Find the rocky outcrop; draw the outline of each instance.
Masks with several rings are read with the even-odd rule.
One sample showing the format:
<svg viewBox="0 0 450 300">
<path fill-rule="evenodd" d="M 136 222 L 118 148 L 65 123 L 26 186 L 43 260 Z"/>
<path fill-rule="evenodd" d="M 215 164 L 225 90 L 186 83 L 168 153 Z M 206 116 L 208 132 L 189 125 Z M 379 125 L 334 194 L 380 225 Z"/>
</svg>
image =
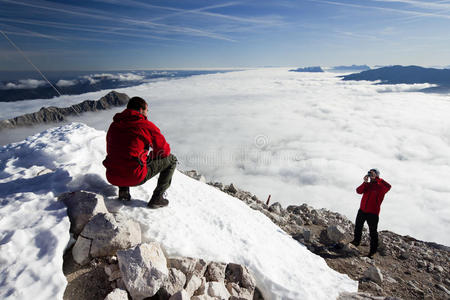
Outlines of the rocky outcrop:
<svg viewBox="0 0 450 300">
<path fill-rule="evenodd" d="M 300 68 L 289 70 L 291 72 L 324 72 L 322 68 L 319 66 L 314 66 L 310 67 L 306 67 Z"/>
<path fill-rule="evenodd" d="M 92 112 L 109 109 L 114 107 L 127 105 L 129 98 L 126 94 L 113 91 L 98 100 L 86 100 L 78 104 L 67 107 L 60 108 L 58 107 L 43 107 L 37 112 L 26 114 L 10 119 L 0 121 L 0 130 L 5 129 L 10 129 L 25 126 L 31 126 L 39 124 L 62 122 L 66 121 L 67 117 L 73 116 L 77 116 L 85 112 Z"/>
<path fill-rule="evenodd" d="M 85 264 L 90 261 L 90 258 L 110 256 L 115 255 L 118 250 L 125 249 L 138 245 L 141 241 L 141 232 L 140 225 L 132 220 L 120 218 L 108 213 L 100 213 L 96 215 L 88 222 L 79 236 L 73 248 L 74 260 L 81 265 Z"/>
<path fill-rule="evenodd" d="M 138 300 L 154 296 L 167 280 L 169 272 L 166 259 L 160 246 L 158 243 L 153 242 L 148 244 L 144 243 L 132 248 L 116 252 L 122 277 L 125 286 L 133 299 Z"/>
<path fill-rule="evenodd" d="M 74 261 L 79 264 L 94 267 L 101 266 L 105 276 L 111 284 L 105 299 L 111 300 L 128 299 L 128 294 L 134 299 L 143 299 L 152 297 L 162 300 L 173 299 L 254 299 L 254 294 L 258 295 L 255 299 L 263 299 L 255 285 L 255 280 L 246 266 L 232 263 L 208 262 L 202 259 L 187 257 L 166 257 L 161 245 L 155 242 L 147 243 L 141 243 L 141 233 L 139 224 L 130 219 L 102 211 L 92 216 L 97 207 L 104 205 L 102 197 L 91 193 L 81 192 L 63 194 L 58 198 L 70 207 L 71 222 L 77 223 L 71 227 L 81 231 L 74 246 L 71 250 Z"/>
<path fill-rule="evenodd" d="M 351 278 L 359 281 L 359 293 L 341 295 L 340 300 L 353 299 L 450 299 L 450 248 L 446 246 L 417 240 L 409 236 L 402 236 L 389 231 L 379 231 L 380 246 L 373 260 L 365 256 L 369 251 L 369 239 L 367 230 L 363 229 L 363 239 L 360 247 L 355 247 L 348 242 L 353 239 L 354 224 L 343 215 L 324 209 L 316 209 L 306 204 L 288 206 L 284 208 L 278 203 L 268 205 L 249 192 L 241 190 L 232 184 L 226 185 L 219 182 L 207 183 L 243 201 L 250 207 L 261 212 L 296 240 L 307 247 L 312 252 L 324 258 L 329 266 L 339 272 L 346 274 Z"/>
<path fill-rule="evenodd" d="M 106 296 L 104 300 L 128 300 L 128 295 L 126 291 L 122 289 L 116 288 L 110 293 Z"/>
<path fill-rule="evenodd" d="M 92 217 L 99 213 L 107 213 L 108 211 L 105 205 L 104 201 L 103 196 L 96 194 L 84 191 L 77 191 L 75 192 L 65 193 L 59 196 L 58 199 L 59 201 L 63 201 L 67 208 L 67 213 L 71 224 L 70 231 L 76 235 L 80 234 L 84 227 L 89 221 Z"/>
</svg>

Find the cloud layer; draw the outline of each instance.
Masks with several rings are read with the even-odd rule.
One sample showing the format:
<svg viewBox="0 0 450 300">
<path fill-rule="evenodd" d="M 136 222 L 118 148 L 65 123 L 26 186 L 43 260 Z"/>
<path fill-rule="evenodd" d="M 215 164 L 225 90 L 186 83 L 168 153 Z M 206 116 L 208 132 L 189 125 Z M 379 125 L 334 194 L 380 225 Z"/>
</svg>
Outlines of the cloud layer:
<svg viewBox="0 0 450 300">
<path fill-rule="evenodd" d="M 15 89 L 33 89 L 47 85 L 47 84 L 48 83 L 43 80 L 29 79 L 21 79 L 23 80 L 19 80 L 16 82 L 9 82 L 5 83 L 5 84 L 0 82 L 0 89 L 6 90 Z"/>
<path fill-rule="evenodd" d="M 354 220 L 361 197 L 354 192 L 369 168 L 380 168 L 382 178 L 392 184 L 392 189 L 386 196 L 381 211 L 379 227 L 425 240 L 450 245 L 450 190 L 447 177 L 450 172 L 450 121 L 447 116 L 450 110 L 450 102 L 446 96 L 413 92 L 418 86 L 392 87 L 361 82 L 342 81 L 329 73 L 296 73 L 283 69 L 261 69 L 255 70 L 197 76 L 181 79 L 149 83 L 119 90 L 131 96 L 141 96 L 148 100 L 150 109 L 149 118 L 160 127 L 180 161 L 182 169 L 196 168 L 210 179 L 234 184 L 255 193 L 264 201 L 271 193 L 272 199 L 285 205 L 307 203 L 317 207 L 324 207 L 340 212 Z M 83 120 L 89 125 L 106 130 L 115 111 L 85 116 Z M 0 111 L 5 114 L 26 105 L 18 103 L 0 104 Z M 77 102 L 82 96 L 60 98 L 65 106 Z M 90 94 L 96 98 L 105 92 Z M 32 104 L 41 107 L 42 100 Z"/>
</svg>

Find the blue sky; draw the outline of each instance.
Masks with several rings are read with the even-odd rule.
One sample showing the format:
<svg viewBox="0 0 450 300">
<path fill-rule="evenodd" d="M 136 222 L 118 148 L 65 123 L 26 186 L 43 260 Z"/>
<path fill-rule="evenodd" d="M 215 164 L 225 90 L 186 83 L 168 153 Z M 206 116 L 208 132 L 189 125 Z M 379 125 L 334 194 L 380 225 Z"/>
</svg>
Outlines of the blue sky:
<svg viewBox="0 0 450 300">
<path fill-rule="evenodd" d="M 176 0 L 154 1 L 131 0 L 44 1 L 37 0 L 0 0 L 0 28 L 41 70 L 124 70 L 162 68 L 212 68 L 231 67 L 339 65 L 357 64 L 384 65 L 394 64 L 432 66 L 450 66 L 450 1 L 382 0 L 362 1 L 340 0 L 310 0 L 296 1 L 280 0 L 268 1 L 262 0 L 238 1 Z M 30 66 L 11 45 L 4 36 L 0 34 L 0 70 L 30 70 Z"/>
</svg>

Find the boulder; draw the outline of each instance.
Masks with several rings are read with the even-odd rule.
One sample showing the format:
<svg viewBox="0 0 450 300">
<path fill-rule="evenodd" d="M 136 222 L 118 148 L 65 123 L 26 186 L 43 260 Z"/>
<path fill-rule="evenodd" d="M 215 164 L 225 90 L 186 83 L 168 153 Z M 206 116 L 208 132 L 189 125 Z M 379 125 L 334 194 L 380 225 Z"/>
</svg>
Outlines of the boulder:
<svg viewBox="0 0 450 300">
<path fill-rule="evenodd" d="M 168 262 L 170 267 L 177 269 L 181 271 L 185 274 L 188 281 L 194 274 L 198 276 L 199 277 L 203 277 L 207 266 L 207 262 L 202 259 L 199 259 L 187 257 L 176 257 L 172 258 L 169 258 L 169 262 Z"/>
<path fill-rule="evenodd" d="M 201 182 L 206 183 L 206 179 L 203 175 L 199 174 L 196 170 L 189 170 L 191 171 L 186 171 L 185 174 L 190 177 L 195 179 Z"/>
<path fill-rule="evenodd" d="M 210 262 L 207 267 L 205 274 L 206 281 L 208 282 L 212 281 L 223 282 L 225 278 L 225 274 L 226 264 L 224 263 L 214 262 Z"/>
<path fill-rule="evenodd" d="M 237 190 L 232 183 L 226 188 L 226 191 L 232 194 L 238 193 L 237 192 Z"/>
<path fill-rule="evenodd" d="M 164 287 L 166 291 L 169 295 L 174 295 L 178 292 L 182 290 L 185 285 L 186 281 L 186 277 L 184 273 L 181 271 L 174 268 L 170 268 L 168 277 L 165 283 L 164 282 Z"/>
<path fill-rule="evenodd" d="M 75 262 L 81 265 L 83 265 L 87 264 L 91 260 L 90 253 L 91 246 L 92 240 L 79 236 L 73 248 L 72 249 L 72 255 Z"/>
<path fill-rule="evenodd" d="M 91 257 L 89 253 L 91 249 L 92 240 L 79 236 L 72 249 L 72 255 L 73 259 L 77 264 L 84 265 L 91 261 Z"/>
<path fill-rule="evenodd" d="M 338 243 L 344 240 L 345 238 L 345 231 L 341 226 L 337 225 L 331 225 L 327 227 L 327 235 L 330 240 L 336 243 Z"/>
<path fill-rule="evenodd" d="M 296 225 L 303 226 L 304 224 L 303 220 L 300 216 L 293 214 L 292 213 L 289 217 L 291 222 L 295 223 Z"/>
<path fill-rule="evenodd" d="M 386 300 L 390 299 L 394 300 L 398 298 L 393 298 L 381 296 L 374 296 L 370 294 L 366 293 L 359 292 L 359 293 L 342 292 L 338 297 L 337 300 Z"/>
<path fill-rule="evenodd" d="M 167 280 L 169 272 L 167 268 L 167 261 L 159 244 L 155 242 L 150 243 L 145 243 L 126 250 L 121 250 L 117 251 L 117 255 L 120 269 L 122 275 L 122 279 L 128 291 L 134 300 L 139 300 L 154 296 Z"/>
<path fill-rule="evenodd" d="M 109 213 L 105 205 L 103 196 L 89 192 L 83 191 L 77 191 L 75 192 L 65 193 L 59 196 L 58 199 L 59 201 L 63 201 L 67 208 L 67 213 L 69 217 L 71 224 L 70 231 L 77 235 L 81 233 L 84 227 L 89 221 L 92 217 L 99 213 Z"/>
<path fill-rule="evenodd" d="M 375 266 L 370 266 L 364 273 L 364 277 L 370 279 L 370 280 L 379 284 L 383 281 L 383 276 L 380 270 Z"/>
<path fill-rule="evenodd" d="M 284 214 L 284 210 L 279 202 L 276 202 L 269 206 L 269 211 L 279 215 L 282 216 Z"/>
<path fill-rule="evenodd" d="M 310 241 L 312 236 L 311 231 L 310 229 L 304 228 L 303 231 L 303 237 L 305 242 L 309 242 Z"/>
<path fill-rule="evenodd" d="M 212 297 L 217 297 L 220 299 L 226 299 L 226 300 L 231 296 L 230 294 L 225 287 L 224 283 L 222 282 L 216 282 L 212 281 L 207 283 L 206 288 L 207 294 Z"/>
<path fill-rule="evenodd" d="M 241 289 L 246 289 L 245 293 L 249 293 L 252 297 L 255 289 L 255 280 L 246 267 L 238 264 L 231 263 L 227 265 L 225 273 L 225 281 L 228 283 L 236 283 Z"/>
<path fill-rule="evenodd" d="M 189 294 L 184 290 L 181 290 L 170 297 L 169 300 L 190 300 Z"/>
<path fill-rule="evenodd" d="M 106 296 L 104 300 L 128 300 L 128 295 L 126 291 L 122 289 L 116 288 Z"/>
<path fill-rule="evenodd" d="M 118 264 L 109 264 L 111 265 L 106 265 L 104 268 L 105 272 L 108 276 L 109 277 L 108 280 L 110 281 L 114 281 L 121 277 L 120 269 L 119 268 Z"/>
<path fill-rule="evenodd" d="M 191 296 L 192 296 L 197 292 L 197 294 L 202 294 L 202 291 L 198 291 L 198 293 L 197 290 L 204 290 L 205 286 L 205 282 L 206 282 L 204 278 L 199 276 L 195 274 L 194 273 L 188 281 L 187 281 L 185 289 L 187 293 Z"/>
<path fill-rule="evenodd" d="M 91 219 L 82 231 L 81 236 L 92 240 L 90 252 L 91 257 L 100 257 L 114 255 L 116 254 L 117 250 L 133 247 L 141 243 L 141 232 L 140 225 L 133 220 L 120 217 L 116 219 L 112 214 L 99 213 Z"/>
</svg>

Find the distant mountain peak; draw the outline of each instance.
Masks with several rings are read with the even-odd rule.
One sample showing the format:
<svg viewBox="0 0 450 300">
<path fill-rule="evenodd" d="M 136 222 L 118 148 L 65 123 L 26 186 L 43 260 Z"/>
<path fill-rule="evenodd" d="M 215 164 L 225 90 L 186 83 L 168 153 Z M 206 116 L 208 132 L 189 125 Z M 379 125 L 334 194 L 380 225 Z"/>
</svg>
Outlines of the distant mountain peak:
<svg viewBox="0 0 450 300">
<path fill-rule="evenodd" d="M 311 66 L 313 67 L 308 67 L 293 69 L 292 69 L 288 71 L 295 72 L 324 72 L 322 68 L 319 66 Z"/>
</svg>

